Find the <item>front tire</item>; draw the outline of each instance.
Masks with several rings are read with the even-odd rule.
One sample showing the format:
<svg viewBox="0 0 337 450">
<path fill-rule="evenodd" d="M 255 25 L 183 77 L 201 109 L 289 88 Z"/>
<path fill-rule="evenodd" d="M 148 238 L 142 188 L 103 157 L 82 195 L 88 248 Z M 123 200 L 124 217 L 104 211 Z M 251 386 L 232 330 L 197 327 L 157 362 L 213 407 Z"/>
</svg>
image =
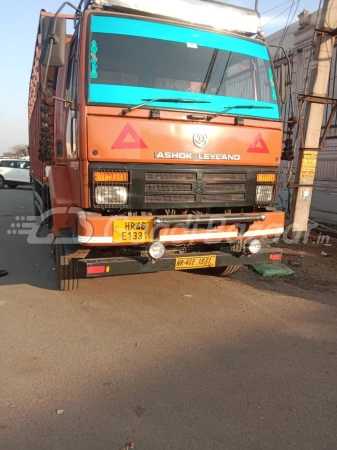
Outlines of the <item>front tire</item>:
<svg viewBox="0 0 337 450">
<path fill-rule="evenodd" d="M 55 244 L 55 255 L 56 271 L 58 286 L 61 291 L 71 291 L 76 290 L 79 286 L 79 278 L 77 268 L 77 260 L 73 259 L 70 259 L 68 264 L 66 264 L 66 260 L 64 246 L 61 244 Z"/>
<path fill-rule="evenodd" d="M 13 189 L 17 188 L 18 186 L 18 184 L 10 182 L 7 183 L 8 188 Z"/>
<path fill-rule="evenodd" d="M 209 271 L 212 275 L 222 277 L 226 277 L 230 276 L 238 271 L 241 267 L 240 265 L 230 265 L 232 266 L 227 266 L 211 268 L 210 267 Z"/>
<path fill-rule="evenodd" d="M 3 189 L 4 188 L 6 184 L 4 179 L 1 175 L 0 178 L 0 189 Z"/>
</svg>

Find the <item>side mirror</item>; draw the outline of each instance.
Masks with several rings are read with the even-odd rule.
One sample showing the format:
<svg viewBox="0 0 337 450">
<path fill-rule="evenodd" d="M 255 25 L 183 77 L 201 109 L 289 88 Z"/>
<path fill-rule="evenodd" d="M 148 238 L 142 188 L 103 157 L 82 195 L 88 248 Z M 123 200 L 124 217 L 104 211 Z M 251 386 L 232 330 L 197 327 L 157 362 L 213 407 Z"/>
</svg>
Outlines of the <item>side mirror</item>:
<svg viewBox="0 0 337 450">
<path fill-rule="evenodd" d="M 44 67 L 48 66 L 47 71 L 49 67 L 61 67 L 65 65 L 66 42 L 66 19 L 62 17 L 43 17 L 41 24 L 42 45 L 41 52 L 41 62 Z M 50 54 L 50 59 L 48 62 L 49 56 Z"/>
<path fill-rule="evenodd" d="M 286 104 L 287 100 L 287 95 L 288 75 L 288 68 L 286 65 L 282 64 L 281 66 L 281 70 L 280 89 L 280 97 L 282 104 Z"/>
</svg>

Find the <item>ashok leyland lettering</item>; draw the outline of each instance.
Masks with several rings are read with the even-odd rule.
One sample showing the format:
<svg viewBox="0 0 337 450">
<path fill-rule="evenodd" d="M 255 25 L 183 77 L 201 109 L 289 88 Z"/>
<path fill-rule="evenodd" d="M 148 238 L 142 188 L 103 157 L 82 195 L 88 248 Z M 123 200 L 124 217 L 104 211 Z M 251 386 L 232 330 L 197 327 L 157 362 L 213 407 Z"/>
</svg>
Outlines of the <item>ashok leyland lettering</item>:
<svg viewBox="0 0 337 450">
<path fill-rule="evenodd" d="M 175 0 L 171 2 L 153 2 L 149 0 L 82 1 L 76 10 L 74 34 L 66 36 L 66 21 L 75 17 L 58 14 L 41 13 L 31 81 L 29 105 L 31 173 L 34 185 L 34 208 L 55 235 L 55 255 L 59 287 L 63 290 L 76 289 L 80 278 L 202 268 L 219 275 L 230 275 L 243 265 L 281 260 L 281 251 L 264 245 L 264 239 L 281 236 L 284 229 L 284 214 L 273 209 L 276 193 L 277 173 L 281 158 L 282 128 L 278 96 L 268 50 L 259 33 L 259 15 L 254 11 L 207 0 Z M 46 214 L 57 208 L 67 211 L 61 214 Z"/>
</svg>

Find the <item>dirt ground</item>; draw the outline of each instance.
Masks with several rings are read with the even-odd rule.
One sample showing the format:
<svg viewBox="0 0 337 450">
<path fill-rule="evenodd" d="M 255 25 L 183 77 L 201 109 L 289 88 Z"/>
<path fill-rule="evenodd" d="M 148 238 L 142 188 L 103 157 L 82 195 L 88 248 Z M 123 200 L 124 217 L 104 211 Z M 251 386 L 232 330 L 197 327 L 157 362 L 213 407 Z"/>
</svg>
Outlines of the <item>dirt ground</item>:
<svg viewBox="0 0 337 450">
<path fill-rule="evenodd" d="M 153 274 L 83 280 L 80 290 L 72 292 L 58 292 L 53 262 L 47 245 L 28 245 L 26 236 L 7 234 L 17 215 L 31 216 L 32 212 L 31 190 L 26 188 L 0 190 L 0 268 L 6 268 L 10 274 L 0 280 L 0 450 L 121 450 L 126 442 L 135 442 L 135 450 L 336 450 L 337 434 L 337 330 L 336 241 L 329 247 L 314 243 L 284 246 L 286 263 L 291 264 L 296 273 L 289 277 L 262 278 L 246 266 L 228 278 L 176 271 Z M 321 256 L 322 251 L 332 255 L 327 257 Z"/>
<path fill-rule="evenodd" d="M 332 238 L 326 239 L 320 234 L 311 234 L 307 243 L 291 244 L 280 243 L 276 246 L 283 248 L 283 263 L 289 266 L 295 273 L 294 275 L 282 278 L 284 282 L 297 287 L 301 289 L 326 294 L 337 293 L 337 238 Z"/>
</svg>

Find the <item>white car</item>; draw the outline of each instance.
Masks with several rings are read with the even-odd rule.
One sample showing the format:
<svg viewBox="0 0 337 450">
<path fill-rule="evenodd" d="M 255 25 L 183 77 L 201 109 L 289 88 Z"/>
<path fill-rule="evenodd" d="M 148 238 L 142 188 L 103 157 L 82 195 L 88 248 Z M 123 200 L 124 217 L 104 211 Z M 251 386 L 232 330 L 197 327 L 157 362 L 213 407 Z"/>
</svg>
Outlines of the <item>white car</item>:
<svg viewBox="0 0 337 450">
<path fill-rule="evenodd" d="M 0 189 L 3 189 L 6 185 L 10 188 L 15 188 L 20 185 L 28 185 L 31 183 L 30 176 L 30 163 L 28 160 L 18 159 L 0 159 Z"/>
</svg>

